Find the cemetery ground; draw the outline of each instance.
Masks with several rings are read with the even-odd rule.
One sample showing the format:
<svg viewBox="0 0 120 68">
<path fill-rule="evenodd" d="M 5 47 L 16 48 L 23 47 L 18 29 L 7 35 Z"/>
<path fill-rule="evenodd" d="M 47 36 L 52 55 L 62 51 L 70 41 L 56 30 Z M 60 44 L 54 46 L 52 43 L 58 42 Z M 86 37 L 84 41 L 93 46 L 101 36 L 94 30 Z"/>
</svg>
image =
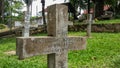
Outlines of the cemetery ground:
<svg viewBox="0 0 120 68">
<path fill-rule="evenodd" d="M 120 19 L 113 19 L 109 20 L 96 20 L 96 24 L 113 24 L 120 23 Z"/>
<path fill-rule="evenodd" d="M 115 19 L 105 20 L 101 20 L 95 19 L 94 21 L 96 22 L 93 24 L 115 24 L 120 23 L 120 19 Z M 86 21 L 82 21 L 84 22 L 75 22 L 75 24 L 86 23 Z"/>
<path fill-rule="evenodd" d="M 74 51 L 69 51 L 68 58 L 68 68 L 120 68 L 120 40 L 119 36 L 120 38 L 120 33 L 92 33 L 92 38 L 87 39 L 87 48 L 86 50 Z M 18 60 L 18 56 L 16 56 L 14 52 L 16 49 L 16 38 L 14 37 L 15 38 L 11 37 L 13 38 L 1 38 L 0 41 L 0 68 L 47 68 L 47 56 L 45 55 L 37 56 L 25 59 L 26 60 Z M 69 35 L 78 36 L 84 36 L 87 34 L 84 32 L 69 32 Z M 41 34 L 37 34 L 38 36 L 42 36 L 47 35 L 43 33 Z"/>
</svg>

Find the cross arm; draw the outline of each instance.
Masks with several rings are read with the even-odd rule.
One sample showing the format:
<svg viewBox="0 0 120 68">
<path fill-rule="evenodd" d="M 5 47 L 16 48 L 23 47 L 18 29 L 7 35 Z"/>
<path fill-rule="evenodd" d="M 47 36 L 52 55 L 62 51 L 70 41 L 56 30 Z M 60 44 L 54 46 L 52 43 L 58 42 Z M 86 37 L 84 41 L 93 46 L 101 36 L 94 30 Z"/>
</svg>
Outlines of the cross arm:
<svg viewBox="0 0 120 68">
<path fill-rule="evenodd" d="M 86 40 L 86 38 L 84 37 L 75 36 L 72 36 L 68 37 L 67 41 L 68 39 L 68 50 L 81 50 L 86 49 L 86 43 L 87 45 Z"/>
<path fill-rule="evenodd" d="M 68 37 L 64 38 L 52 37 L 31 37 L 27 38 L 19 37 L 21 38 L 17 38 L 17 42 L 16 46 L 17 48 L 16 52 L 17 50 L 17 54 L 19 57 L 19 59 L 23 59 L 29 57 L 37 55 L 46 54 L 59 53 L 65 50 L 81 50 L 86 48 L 86 38 L 82 37 Z"/>
</svg>

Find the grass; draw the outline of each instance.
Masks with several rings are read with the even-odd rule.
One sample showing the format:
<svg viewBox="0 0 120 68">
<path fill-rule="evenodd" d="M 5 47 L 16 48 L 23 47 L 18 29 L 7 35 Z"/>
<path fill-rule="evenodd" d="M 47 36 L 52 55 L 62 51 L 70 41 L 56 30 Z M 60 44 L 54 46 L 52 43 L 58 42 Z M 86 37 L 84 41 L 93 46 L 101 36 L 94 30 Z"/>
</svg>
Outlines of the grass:
<svg viewBox="0 0 120 68">
<path fill-rule="evenodd" d="M 90 68 L 111 68 L 109 67 L 115 68 L 119 68 L 120 66 L 120 60 L 119 62 L 120 58 L 119 60 L 120 56 L 120 46 L 119 48 L 120 42 L 119 43 L 120 39 L 120 37 L 119 39 L 120 33 L 115 33 L 117 34 L 113 33 L 93 33 L 92 36 L 93 34 L 92 38 L 88 39 L 88 42 L 87 49 L 82 51 L 76 51 L 76 53 L 74 52 L 70 52 L 69 56 L 70 60 L 69 60 L 72 64 L 70 64 L 71 66 L 69 67 L 74 66 L 76 66 L 72 68 L 87 68 L 85 67 Z M 74 56 L 79 57 L 81 58 L 77 58 L 74 60 L 73 57 L 75 58 L 76 57 Z M 74 65 L 71 65 L 73 64 L 73 61 L 74 63 Z M 75 35 L 78 33 L 73 34 Z M 76 62 L 77 61 L 79 62 Z"/>
<path fill-rule="evenodd" d="M 112 19 L 110 20 L 98 20 L 94 23 L 99 24 L 113 24 L 120 23 L 120 19 Z"/>
<path fill-rule="evenodd" d="M 106 20 L 98 20 L 96 18 L 93 24 L 119 24 L 120 23 L 120 19 L 116 19 Z M 73 24 L 77 25 L 82 24 L 86 24 L 86 21 L 81 22 L 77 21 Z"/>
<path fill-rule="evenodd" d="M 68 68 L 120 68 L 120 40 L 119 36 L 120 38 L 120 33 L 92 33 L 92 38 L 87 39 L 87 48 L 86 50 L 76 51 L 69 51 L 68 58 Z M 16 46 L 16 39 L 14 38 L 3 38 L 1 39 L 0 40 L 0 68 L 47 68 L 47 60 L 46 55 L 38 56 L 33 57 L 25 59 L 26 60 L 17 60 L 18 56 L 14 55 L 7 55 L 3 53 L 9 51 L 14 50 L 16 49 L 15 44 Z M 80 36 L 85 36 L 86 33 L 82 32 L 83 33 L 79 32 L 69 32 L 69 35 Z M 47 35 L 45 34 L 37 34 L 40 35 Z"/>
</svg>

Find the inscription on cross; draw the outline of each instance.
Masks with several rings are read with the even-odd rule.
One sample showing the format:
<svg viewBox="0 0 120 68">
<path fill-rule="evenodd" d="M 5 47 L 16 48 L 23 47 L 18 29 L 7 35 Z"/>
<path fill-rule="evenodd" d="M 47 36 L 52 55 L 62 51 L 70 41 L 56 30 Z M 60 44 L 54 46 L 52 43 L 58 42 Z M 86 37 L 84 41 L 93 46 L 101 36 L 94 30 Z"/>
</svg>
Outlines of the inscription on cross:
<svg viewBox="0 0 120 68">
<path fill-rule="evenodd" d="M 48 32 L 48 36 L 44 37 L 27 37 L 29 38 L 21 37 L 17 38 L 17 54 L 19 57 L 19 59 L 23 59 L 29 57 L 37 55 L 47 54 L 48 64 L 48 68 L 68 68 L 67 63 L 67 54 L 69 50 L 81 50 L 86 48 L 86 38 L 82 37 L 75 37 L 77 36 L 68 37 L 67 35 L 68 29 L 67 31 L 68 25 L 68 10 L 67 6 L 58 4 L 54 4 L 56 5 L 49 6 L 48 9 L 48 27 L 47 25 Z"/>
</svg>

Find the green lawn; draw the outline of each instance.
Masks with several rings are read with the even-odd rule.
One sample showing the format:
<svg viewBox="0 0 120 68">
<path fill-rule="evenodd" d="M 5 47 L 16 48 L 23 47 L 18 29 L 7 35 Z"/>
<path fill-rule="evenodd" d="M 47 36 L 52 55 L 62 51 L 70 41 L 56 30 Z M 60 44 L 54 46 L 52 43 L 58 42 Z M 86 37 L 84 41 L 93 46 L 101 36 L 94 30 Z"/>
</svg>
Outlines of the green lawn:
<svg viewBox="0 0 120 68">
<path fill-rule="evenodd" d="M 120 23 L 120 19 L 112 19 L 110 20 L 98 20 L 94 23 L 99 24 L 111 24 Z"/>
<path fill-rule="evenodd" d="M 69 67 L 67 68 L 120 68 L 120 40 L 119 36 L 120 38 L 120 33 L 92 33 L 92 38 L 88 39 L 87 48 L 86 50 L 78 51 L 70 51 L 68 55 L 68 65 Z M 15 44 L 16 46 L 16 39 L 14 38 L 2 38 L 4 39 L 0 39 L 0 68 L 47 68 L 47 58 L 46 58 L 47 56 L 45 55 L 33 57 L 23 60 L 18 60 L 16 55 L 7 55 L 3 52 L 11 51 L 16 49 Z M 85 33 L 77 32 L 69 32 L 69 35 L 80 36 L 85 36 Z M 41 34 L 42 36 L 45 34 Z"/>
<path fill-rule="evenodd" d="M 106 20 L 99 20 L 95 19 L 93 24 L 119 24 L 120 23 L 120 19 L 116 19 Z M 81 22 L 77 21 L 76 20 L 74 24 L 77 25 L 82 24 L 86 24 L 86 21 Z"/>
</svg>

